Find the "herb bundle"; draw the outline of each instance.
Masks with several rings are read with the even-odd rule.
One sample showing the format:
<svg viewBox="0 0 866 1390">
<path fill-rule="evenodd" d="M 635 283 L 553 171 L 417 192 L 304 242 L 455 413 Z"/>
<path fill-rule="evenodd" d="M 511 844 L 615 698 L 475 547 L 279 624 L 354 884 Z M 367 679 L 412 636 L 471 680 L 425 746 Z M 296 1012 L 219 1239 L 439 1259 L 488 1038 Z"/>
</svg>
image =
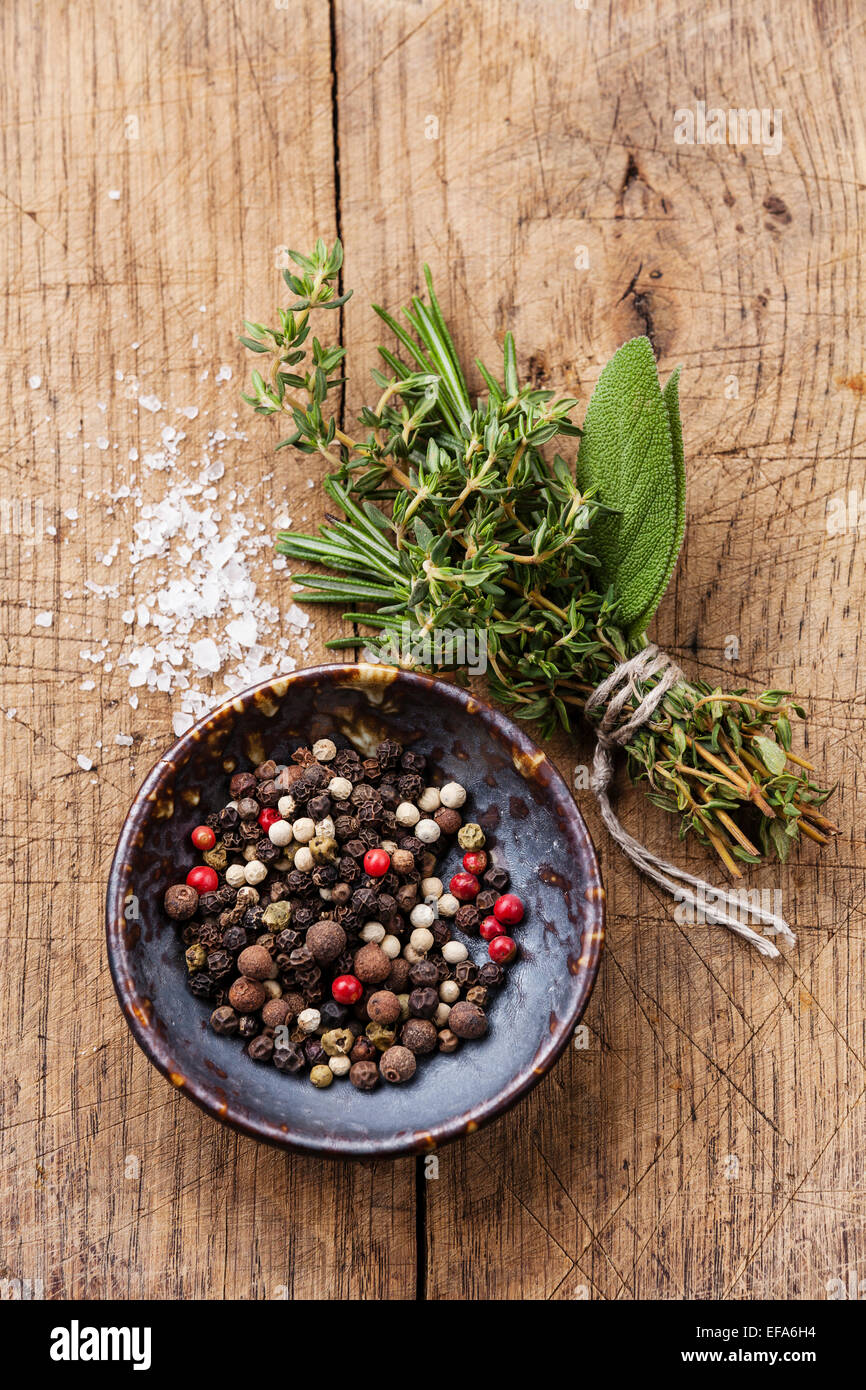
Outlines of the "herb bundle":
<svg viewBox="0 0 866 1390">
<path fill-rule="evenodd" d="M 351 295 L 338 292 L 343 249 L 319 241 L 310 256 L 291 253 L 298 270 L 283 273 L 294 299 L 273 327 L 246 321 L 243 343 L 259 360 L 246 401 L 259 413 L 289 418 L 290 432 L 278 445 L 324 456 L 331 469 L 323 485 L 337 512 L 315 536 L 280 532 L 277 550 L 328 572 L 295 574 L 305 602 L 341 603 L 346 621 L 408 647 L 407 664 L 430 665 L 430 634 L 471 630 L 486 635 L 489 691 L 519 719 L 538 721 L 545 736 L 583 710 L 588 696 L 623 663 L 647 646 L 645 632 L 673 574 L 685 527 L 685 481 L 677 369 L 661 390 L 651 345 L 645 337 L 626 342 L 603 369 L 580 428 L 570 419 L 578 401 L 520 382 L 512 334 L 506 334 L 501 377 L 475 359 L 486 393 L 473 401 L 426 268 L 427 301 L 413 297 L 400 322 L 374 305 L 396 342 L 380 348 L 375 393 L 351 436 L 338 426 L 335 394 L 343 388 L 345 350 L 310 337 L 312 315 L 343 305 Z M 678 817 L 681 839 L 690 832 L 715 851 L 733 877 L 741 877 L 739 864 L 786 858 L 801 835 L 823 845 L 839 829 L 819 809 L 830 793 L 812 781 L 813 766 L 793 751 L 792 718 L 805 716 L 786 690 L 728 691 L 683 676 L 624 747 L 632 780 L 646 782 L 650 801 Z M 657 680 L 635 681 L 618 717 L 625 724 Z M 576 461 L 566 462 L 554 445 L 580 437 Z M 330 646 L 358 646 L 360 638 L 348 635 Z"/>
</svg>

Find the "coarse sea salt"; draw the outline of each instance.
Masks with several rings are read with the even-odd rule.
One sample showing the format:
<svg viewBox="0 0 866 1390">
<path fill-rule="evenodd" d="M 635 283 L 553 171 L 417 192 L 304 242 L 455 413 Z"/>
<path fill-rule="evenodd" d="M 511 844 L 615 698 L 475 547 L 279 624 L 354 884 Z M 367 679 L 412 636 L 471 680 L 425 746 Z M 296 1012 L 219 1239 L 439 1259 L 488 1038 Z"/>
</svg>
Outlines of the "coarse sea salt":
<svg viewBox="0 0 866 1390">
<path fill-rule="evenodd" d="M 208 423 L 196 440 L 172 424 L 156 425 L 156 440 L 142 423 L 139 448 L 129 448 L 115 465 L 124 472 L 105 486 L 103 497 L 91 491 L 86 500 L 102 505 L 115 522 L 129 520 L 130 543 L 115 536 L 108 550 L 89 553 L 90 565 L 113 566 L 117 581 L 109 587 L 85 577 L 84 590 L 106 600 L 120 600 L 113 626 L 106 612 L 104 630 L 124 634 L 111 650 L 82 649 L 80 659 L 110 670 L 115 663 L 124 669 L 130 690 L 129 707 L 138 709 L 140 689 L 165 693 L 176 701 L 173 728 L 178 737 L 225 696 L 297 668 L 297 659 L 307 648 L 313 623 L 285 589 L 286 612 L 258 592 L 256 577 L 285 567 L 285 557 L 273 557 L 274 512 L 282 530 L 291 525 L 283 500 L 266 497 L 263 523 L 261 491 L 237 482 L 219 487 L 226 471 L 223 454 L 247 438 L 234 425 L 237 411 L 223 412 L 224 427 Z M 201 413 L 196 405 L 175 406 L 154 394 L 138 394 L 138 404 L 149 414 L 171 410 L 189 429 Z M 222 364 L 215 376 L 220 383 L 231 380 L 231 369 Z M 79 686 L 84 690 L 96 688 L 90 679 Z M 67 520 L 78 521 L 78 512 L 70 509 Z M 107 435 L 95 441 L 101 449 Z"/>
</svg>

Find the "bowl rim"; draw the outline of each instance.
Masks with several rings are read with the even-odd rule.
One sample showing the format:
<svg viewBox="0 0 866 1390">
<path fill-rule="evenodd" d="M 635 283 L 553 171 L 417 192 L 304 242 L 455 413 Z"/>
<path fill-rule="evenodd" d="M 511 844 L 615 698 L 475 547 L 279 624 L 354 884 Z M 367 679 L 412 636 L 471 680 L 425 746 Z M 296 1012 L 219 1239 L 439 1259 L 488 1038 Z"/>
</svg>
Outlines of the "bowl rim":
<svg viewBox="0 0 866 1390">
<path fill-rule="evenodd" d="M 562 775 L 542 750 L 509 717 L 473 693 L 447 681 L 398 668 L 364 663 L 337 663 L 312 666 L 250 686 L 221 702 L 197 721 L 157 760 L 142 782 L 124 819 L 111 863 L 106 894 L 106 937 L 109 968 L 117 997 L 133 1037 L 147 1057 L 164 1077 L 210 1116 L 246 1136 L 292 1152 L 322 1157 L 367 1159 L 392 1158 L 430 1152 L 493 1121 L 535 1087 L 563 1052 L 589 1001 L 597 977 L 605 936 L 605 894 L 595 847 L 585 821 Z M 583 838 L 589 860 L 591 881 L 586 890 L 587 918 L 581 942 L 581 953 L 572 974 L 580 981 L 571 1010 L 554 1025 L 533 1059 L 491 1097 L 425 1131 L 402 1130 L 380 1138 L 329 1138 L 326 1143 L 268 1120 L 217 1095 L 217 1085 L 186 1078 L 181 1059 L 173 1057 L 169 1042 L 150 1026 L 151 1002 L 137 993 L 127 959 L 130 950 L 124 909 L 129 891 L 135 842 L 149 820 L 159 790 L 185 760 L 204 733 L 230 711 L 241 716 L 258 696 L 272 690 L 281 700 L 290 692 L 292 684 L 324 679 L 389 684 L 398 680 L 459 705 L 471 716 L 479 716 L 498 736 L 509 739 L 515 764 L 524 759 L 534 771 L 544 764 L 546 786 L 563 801 L 572 825 Z"/>
</svg>

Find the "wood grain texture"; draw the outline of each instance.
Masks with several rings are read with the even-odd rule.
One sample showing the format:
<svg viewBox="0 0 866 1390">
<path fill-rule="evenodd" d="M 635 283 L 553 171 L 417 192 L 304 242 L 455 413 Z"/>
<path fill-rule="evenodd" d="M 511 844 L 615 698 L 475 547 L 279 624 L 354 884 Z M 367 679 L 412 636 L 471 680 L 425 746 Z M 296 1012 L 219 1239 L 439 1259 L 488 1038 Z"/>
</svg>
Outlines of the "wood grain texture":
<svg viewBox="0 0 866 1390">
<path fill-rule="evenodd" d="M 650 333 L 664 375 L 680 361 L 690 486 L 686 545 L 654 634 L 693 673 L 730 684 L 794 686 L 810 704 L 809 750 L 840 791 L 837 809 L 854 832 L 822 856 L 806 848 L 787 869 L 765 868 L 749 882 L 779 891 L 800 942 L 781 964 L 758 960 L 720 930 L 678 927 L 667 900 L 612 853 L 587 793 L 579 794 L 601 852 L 610 905 L 608 952 L 587 1018 L 591 1046 L 569 1055 L 523 1107 L 469 1143 L 441 1154 L 438 1180 L 427 1182 L 427 1293 L 434 1298 L 826 1297 L 828 1280 L 866 1274 L 853 1242 L 862 1225 L 864 1034 L 862 971 L 863 842 L 855 811 L 863 721 L 858 642 L 864 583 L 855 534 L 827 536 L 827 503 L 862 477 L 862 276 L 857 216 L 863 211 L 862 22 L 854 6 L 769 3 L 702 8 L 683 3 L 566 3 L 368 4 L 355 0 L 337 6 L 342 215 L 348 282 L 394 309 L 420 281 L 420 262 L 429 260 L 464 356 L 490 358 L 512 328 L 524 373 L 587 399 L 602 364 L 627 335 Z M 673 112 L 701 100 L 719 107 L 781 108 L 783 149 L 675 144 Z M 709 866 L 694 846 L 676 846 L 669 821 L 623 786 L 620 805 L 630 829 L 702 874 Z M 355 305 L 347 316 L 349 348 L 370 358 L 378 329 Z M 559 740 L 561 769 L 589 761 L 590 746 Z M 729 636 L 739 639 L 739 660 L 725 659 Z"/>
<path fill-rule="evenodd" d="M 0 498 L 40 500 L 59 533 L 36 544 L 3 527 L 3 786 L 16 811 L 4 821 L 3 887 L 10 917 L 0 948 L 3 1031 L 0 1277 L 42 1281 L 47 1296 L 469 1298 L 824 1298 L 831 1280 L 863 1279 L 864 1009 L 862 776 L 863 690 L 858 643 L 865 585 L 857 529 L 828 534 L 827 504 L 862 484 L 864 375 L 861 222 L 866 188 L 863 18 L 853 0 L 776 0 L 697 7 L 682 0 L 587 0 L 291 0 L 237 4 L 86 0 L 9 3 L 0 10 L 3 306 Z M 81 649 L 123 644 L 122 600 L 82 588 L 116 536 L 124 552 L 135 516 L 99 502 L 124 477 L 126 450 L 154 433 L 129 384 L 200 405 L 203 426 L 230 423 L 242 361 L 234 337 L 241 313 L 265 314 L 274 300 L 276 245 L 336 234 L 345 238 L 351 416 L 380 338 L 370 301 L 399 306 L 431 265 L 463 354 L 491 357 L 511 327 L 524 373 L 587 399 L 602 364 L 624 337 L 648 331 L 665 374 L 680 361 L 690 489 L 686 545 L 654 634 L 693 673 L 728 684 L 793 686 L 809 706 L 808 752 L 839 790 L 836 811 L 851 831 L 830 849 L 754 875 L 750 884 L 778 890 L 800 940 L 780 964 L 759 959 L 718 929 L 679 927 L 666 900 L 611 851 L 587 793 L 577 793 L 600 850 L 609 901 L 609 946 L 587 1020 L 589 1047 L 571 1053 L 514 1114 L 438 1156 L 417 1206 L 415 1165 L 331 1165 L 286 1158 L 225 1132 L 170 1089 L 134 1048 L 115 1002 L 102 946 L 102 891 L 114 840 L 135 787 L 171 734 L 171 699 L 153 693 L 131 712 L 126 670 L 81 661 Z M 271 529 L 278 496 L 299 523 L 322 515 L 317 466 L 276 456 L 268 423 L 246 420 L 224 459 Z M 783 149 L 674 143 L 674 111 L 696 104 L 781 109 Z M 708 867 L 693 845 L 677 846 L 670 823 L 623 784 L 618 806 L 635 835 L 701 872 Z M 588 740 L 556 742 L 563 772 L 590 759 Z M 338 620 L 321 612 L 307 658 L 320 658 Z M 260 588 L 285 609 L 287 584 L 263 565 Z M 94 773 L 77 768 L 78 751 L 94 755 Z M 233 365 L 232 383 L 215 382 L 219 364 Z M 104 432 L 111 448 L 82 447 Z"/>
</svg>

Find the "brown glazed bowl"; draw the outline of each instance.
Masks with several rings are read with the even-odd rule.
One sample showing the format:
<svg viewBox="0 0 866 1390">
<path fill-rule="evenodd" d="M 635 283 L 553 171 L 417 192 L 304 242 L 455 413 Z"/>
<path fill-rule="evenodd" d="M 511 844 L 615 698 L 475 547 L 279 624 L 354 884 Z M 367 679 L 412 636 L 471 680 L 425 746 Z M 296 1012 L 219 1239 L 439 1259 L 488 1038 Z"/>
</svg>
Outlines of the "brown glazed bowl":
<svg viewBox="0 0 866 1390">
<path fill-rule="evenodd" d="M 536 745 L 510 719 L 454 685 L 387 667 L 339 664 L 312 668 L 251 688 L 205 717 L 176 742 L 144 780 L 123 826 L 112 864 L 107 895 L 108 957 L 116 991 L 135 1039 L 158 1070 L 209 1114 L 246 1134 L 284 1148 L 333 1157 L 376 1158 L 423 1152 L 468 1133 L 499 1115 L 537 1083 L 566 1046 L 594 985 L 603 942 L 604 892 L 588 830 L 561 776 Z M 340 734 L 367 755 L 386 736 L 428 753 L 441 778 L 466 785 L 471 816 L 490 832 L 528 909 L 516 935 L 521 953 L 489 1009 L 490 1031 L 484 1040 L 426 1060 L 411 1083 L 361 1093 L 344 1080 L 325 1090 L 250 1059 L 237 1039 L 214 1034 L 207 1025 L 211 1006 L 188 993 L 180 934 L 161 909 L 168 883 L 182 881 L 194 861 L 190 830 L 227 799 L 226 758 L 234 758 L 241 770 L 272 756 L 282 761 L 300 744 Z M 440 875 L 445 881 L 461 867 L 457 843 L 443 858 Z M 464 939 L 475 961 L 486 960 L 486 943 L 477 936 Z"/>
</svg>

